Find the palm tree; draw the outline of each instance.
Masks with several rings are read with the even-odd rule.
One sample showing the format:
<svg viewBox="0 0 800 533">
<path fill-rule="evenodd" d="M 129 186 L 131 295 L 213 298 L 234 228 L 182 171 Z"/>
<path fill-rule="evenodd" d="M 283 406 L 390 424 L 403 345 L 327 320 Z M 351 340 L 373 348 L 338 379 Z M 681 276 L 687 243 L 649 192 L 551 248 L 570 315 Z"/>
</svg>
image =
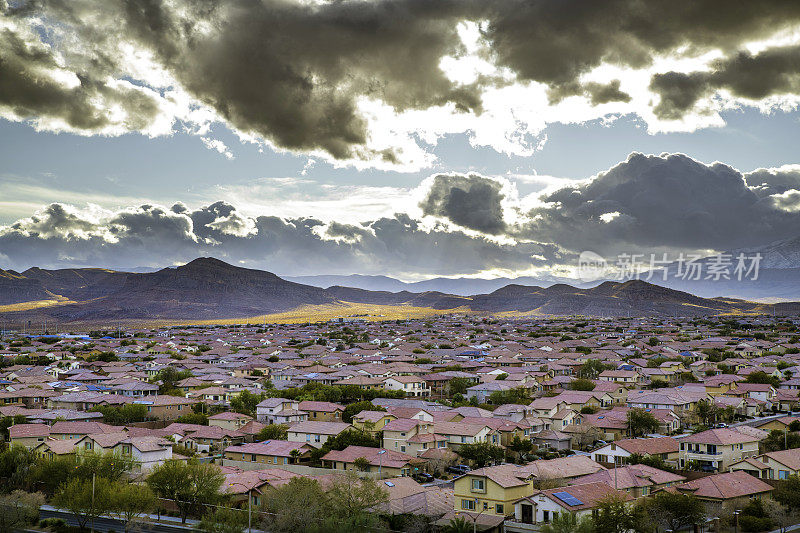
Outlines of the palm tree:
<svg viewBox="0 0 800 533">
<path fill-rule="evenodd" d="M 473 526 L 467 522 L 464 517 L 456 517 L 452 519 L 451 518 L 448 525 L 443 527 L 442 533 L 472 533 Z"/>
</svg>

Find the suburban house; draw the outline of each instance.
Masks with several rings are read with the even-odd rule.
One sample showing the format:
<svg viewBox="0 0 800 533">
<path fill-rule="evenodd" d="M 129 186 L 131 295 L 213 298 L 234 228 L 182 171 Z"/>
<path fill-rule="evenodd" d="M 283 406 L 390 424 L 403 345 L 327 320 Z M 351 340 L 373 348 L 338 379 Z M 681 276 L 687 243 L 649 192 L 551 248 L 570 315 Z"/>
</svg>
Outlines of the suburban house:
<svg viewBox="0 0 800 533">
<path fill-rule="evenodd" d="M 448 439 L 444 436 L 435 434 L 433 430 L 434 423 L 415 419 L 407 419 L 403 418 L 391 421 L 383 427 L 383 444 L 384 448 L 416 456 L 431 448 L 442 448 L 447 446 Z"/>
<path fill-rule="evenodd" d="M 191 412 L 191 406 L 196 402 L 187 398 L 183 398 L 166 395 L 159 395 L 157 396 L 149 396 L 138 399 L 132 402 L 132 403 L 146 406 L 148 416 L 153 417 L 159 420 L 174 420 L 185 414 Z"/>
<path fill-rule="evenodd" d="M 378 478 L 408 476 L 418 469 L 422 469 L 427 461 L 419 459 L 397 451 L 368 447 L 356 446 L 352 445 L 343 450 L 332 450 L 322 457 L 323 464 L 334 470 L 361 470 L 367 472 L 378 473 Z M 367 466 L 357 465 L 360 459 L 366 460 Z"/>
<path fill-rule="evenodd" d="M 514 502 L 533 493 L 533 489 L 527 474 L 515 465 L 508 464 L 482 468 L 470 472 L 454 480 L 455 510 L 479 512 L 504 516 L 512 514 Z"/>
<path fill-rule="evenodd" d="M 209 426 L 213 426 L 232 431 L 238 431 L 254 419 L 251 416 L 230 411 L 226 411 L 210 416 L 208 420 L 209 422 Z"/>
<path fill-rule="evenodd" d="M 786 479 L 790 476 L 800 474 L 800 448 L 791 449 L 765 453 L 757 456 L 748 458 L 730 465 L 730 471 L 744 471 L 755 477 L 763 479 Z"/>
<path fill-rule="evenodd" d="M 715 472 L 725 472 L 730 465 L 743 459 L 757 455 L 759 450 L 758 445 L 760 438 L 755 436 L 751 436 L 735 430 L 726 428 L 720 428 L 706 431 L 680 438 L 679 466 L 682 468 L 695 461 L 704 471 Z"/>
<path fill-rule="evenodd" d="M 599 374 L 598 379 L 602 381 L 614 382 L 614 383 L 622 385 L 626 387 L 633 388 L 637 386 L 641 380 L 641 376 L 638 372 L 630 370 L 606 370 Z"/>
<path fill-rule="evenodd" d="M 404 391 L 407 397 L 425 397 L 429 396 L 430 391 L 425 380 L 420 377 L 414 376 L 392 376 L 382 380 L 384 388 L 388 390 Z"/>
<path fill-rule="evenodd" d="M 657 457 L 676 466 L 679 458 L 679 442 L 671 437 L 655 437 L 653 438 L 621 439 L 601 447 L 591 452 L 592 460 L 602 464 L 610 464 L 625 465 L 631 455 L 637 455 Z"/>
<path fill-rule="evenodd" d="M 352 425 L 357 429 L 371 433 L 375 433 L 380 431 L 390 422 L 399 418 L 390 413 L 383 411 L 378 411 L 366 410 L 359 413 L 353 417 Z"/>
<path fill-rule="evenodd" d="M 309 444 L 279 440 L 268 440 L 261 442 L 244 444 L 225 448 L 223 456 L 223 466 L 226 460 L 241 461 L 269 465 L 284 465 L 300 463 L 308 458 L 313 448 Z"/>
<path fill-rule="evenodd" d="M 301 401 L 298 405 L 299 410 L 304 411 L 308 414 L 308 421 L 317 421 L 340 422 L 344 411 L 344 406 L 330 402 L 318 401 Z"/>
<path fill-rule="evenodd" d="M 162 437 L 130 437 L 125 432 L 88 435 L 75 442 L 75 449 L 79 452 L 92 452 L 106 454 L 116 454 L 130 457 L 136 461 L 142 471 L 148 471 L 153 468 L 172 458 L 172 443 Z"/>
<path fill-rule="evenodd" d="M 304 442 L 316 448 L 321 448 L 328 439 L 334 437 L 347 430 L 352 428 L 351 424 L 340 422 L 314 421 L 307 421 L 294 424 L 289 428 L 287 440 L 291 442 Z"/>
<path fill-rule="evenodd" d="M 687 479 L 683 476 L 642 464 L 618 467 L 608 470 L 604 470 L 579 478 L 570 484 L 579 484 L 595 482 L 601 482 L 618 490 L 625 491 L 635 498 L 649 495 L 658 490 L 678 484 Z"/>
<path fill-rule="evenodd" d="M 446 438 L 449 446 L 455 448 L 463 444 L 471 444 L 479 442 L 492 442 L 492 436 L 497 437 L 497 433 L 492 430 L 488 425 L 471 425 L 449 422 L 440 422 L 434 424 L 434 433 L 441 435 Z"/>
<path fill-rule="evenodd" d="M 745 506 L 753 499 L 766 499 L 771 498 L 772 486 L 761 480 L 754 477 L 743 471 L 736 471 L 700 478 L 675 486 L 676 490 L 681 493 L 691 494 L 704 502 L 709 516 L 719 516 L 724 503 L 734 508 L 741 508 Z"/>
<path fill-rule="evenodd" d="M 257 421 L 267 424 L 291 424 L 307 420 L 307 413 L 303 411 L 299 410 L 299 401 L 280 398 L 268 398 L 261 401 L 256 407 L 256 417 Z"/>
<path fill-rule="evenodd" d="M 534 483 L 543 480 L 560 480 L 564 482 L 605 470 L 603 466 L 596 463 L 587 456 L 572 456 L 547 460 L 540 460 L 524 465 L 505 464 L 483 468 L 469 472 L 454 481 L 455 510 L 482 512 L 499 515 L 511 515 L 514 502 L 535 492 Z"/>
<path fill-rule="evenodd" d="M 527 532 L 531 530 L 520 524 L 537 524 L 548 523 L 563 513 L 574 513 L 577 517 L 591 516 L 593 511 L 601 501 L 611 496 L 618 496 L 624 500 L 632 500 L 631 495 L 623 491 L 618 491 L 608 484 L 601 482 L 593 482 L 533 492 L 532 495 L 524 497 L 514 503 L 514 519 L 505 522 L 505 531 L 512 532 Z"/>
</svg>

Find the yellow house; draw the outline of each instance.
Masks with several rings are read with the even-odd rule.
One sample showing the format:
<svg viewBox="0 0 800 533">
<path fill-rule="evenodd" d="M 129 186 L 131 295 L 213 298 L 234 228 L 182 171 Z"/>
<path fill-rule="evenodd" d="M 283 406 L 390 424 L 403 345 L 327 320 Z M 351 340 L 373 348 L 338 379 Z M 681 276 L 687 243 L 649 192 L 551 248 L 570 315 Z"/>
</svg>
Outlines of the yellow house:
<svg viewBox="0 0 800 533">
<path fill-rule="evenodd" d="M 800 474 L 800 449 L 790 449 L 770 452 L 743 460 L 735 463 L 730 466 L 730 472 L 742 470 L 757 478 L 766 479 L 787 479 L 791 476 Z"/>
<path fill-rule="evenodd" d="M 514 502 L 533 494 L 534 490 L 532 484 L 525 479 L 527 475 L 514 465 L 501 465 L 474 470 L 454 481 L 455 509 L 493 515 L 506 516 L 513 514 L 514 510 Z"/>
<path fill-rule="evenodd" d="M 788 430 L 789 425 L 793 422 L 800 420 L 800 417 L 792 416 L 785 416 L 775 419 L 771 420 L 764 424 L 757 426 L 757 428 L 766 431 L 770 431 L 777 430 L 781 431 Z"/>
<path fill-rule="evenodd" d="M 377 433 L 390 422 L 397 419 L 397 417 L 387 412 L 377 411 L 362 411 L 353 417 L 352 424 L 356 429 L 371 433 Z"/>
</svg>

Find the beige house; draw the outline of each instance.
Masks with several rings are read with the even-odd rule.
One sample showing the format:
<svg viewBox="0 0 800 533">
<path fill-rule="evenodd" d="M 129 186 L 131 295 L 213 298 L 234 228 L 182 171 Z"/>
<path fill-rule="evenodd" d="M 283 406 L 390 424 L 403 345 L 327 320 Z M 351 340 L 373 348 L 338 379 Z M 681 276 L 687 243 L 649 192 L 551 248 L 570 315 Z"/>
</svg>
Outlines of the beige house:
<svg viewBox="0 0 800 533">
<path fill-rule="evenodd" d="M 222 412 L 209 417 L 209 426 L 213 426 L 232 431 L 237 431 L 254 419 L 248 415 L 232 412 Z"/>
<path fill-rule="evenodd" d="M 730 471 L 744 471 L 755 477 L 763 479 L 786 479 L 790 476 L 800 474 L 800 448 L 790 449 L 766 453 L 734 463 L 730 467 Z"/>
<path fill-rule="evenodd" d="M 703 501 L 706 507 L 707 516 L 719 516 L 724 503 L 733 508 L 742 508 L 754 499 L 770 499 L 773 487 L 761 480 L 754 477 L 743 471 L 735 471 L 705 477 L 674 486 L 679 493 L 691 494 Z"/>
<path fill-rule="evenodd" d="M 306 443 L 316 448 L 321 448 L 329 438 L 334 437 L 347 430 L 352 428 L 351 424 L 340 422 L 304 421 L 293 425 L 289 428 L 287 440 L 291 442 L 297 442 Z"/>
<path fill-rule="evenodd" d="M 425 380 L 419 377 L 413 376 L 391 376 L 383 380 L 384 389 L 403 391 L 407 397 L 426 397 L 430 395 L 430 391 Z"/>
<path fill-rule="evenodd" d="M 698 463 L 704 471 L 717 472 L 725 472 L 729 466 L 744 459 L 758 455 L 758 437 L 745 434 L 733 429 L 721 428 L 706 431 L 680 438 L 679 465 L 682 469 L 692 462 Z"/>
<path fill-rule="evenodd" d="M 386 449 L 398 451 L 412 455 L 417 456 L 432 448 L 443 448 L 447 446 L 447 437 L 434 433 L 434 423 L 415 419 L 397 419 L 386 424 L 383 428 L 383 445 Z"/>
</svg>

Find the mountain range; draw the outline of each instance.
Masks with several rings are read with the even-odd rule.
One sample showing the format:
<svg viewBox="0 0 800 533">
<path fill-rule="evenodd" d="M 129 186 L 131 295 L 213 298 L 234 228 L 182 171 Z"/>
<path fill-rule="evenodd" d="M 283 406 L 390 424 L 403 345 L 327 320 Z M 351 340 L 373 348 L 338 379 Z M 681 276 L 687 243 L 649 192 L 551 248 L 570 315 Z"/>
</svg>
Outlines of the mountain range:
<svg viewBox="0 0 800 533">
<path fill-rule="evenodd" d="M 800 303 L 783 303 L 771 306 L 746 301 L 723 298 L 706 298 L 637 280 L 622 282 L 606 281 L 595 287 L 583 288 L 559 283 L 547 287 L 510 284 L 489 292 L 464 296 L 437 291 L 381 291 L 335 285 L 325 288 L 289 281 L 269 272 L 238 267 L 213 258 L 199 258 L 182 266 L 161 269 L 155 272 L 135 273 L 90 268 L 49 270 L 34 268 L 21 272 L 0 270 L 0 317 L 8 321 L 51 319 L 61 322 L 97 322 L 159 319 L 189 321 L 253 317 L 305 307 L 313 317 L 314 306 L 348 304 L 421 307 L 445 311 L 454 310 L 491 314 L 502 313 L 542 315 L 642 316 L 691 316 L 773 312 L 781 314 L 796 314 L 800 312 Z M 38 307 L 30 304 L 43 301 Z"/>
<path fill-rule="evenodd" d="M 772 243 L 764 246 L 725 252 L 733 259 L 743 252 L 748 258 L 760 253 L 762 258 L 756 279 L 704 279 L 689 279 L 681 274 L 677 262 L 668 266 L 666 280 L 660 271 L 648 277 L 647 273 L 639 277 L 651 283 L 709 298 L 721 297 L 744 299 L 769 303 L 800 300 L 800 237 Z M 326 288 L 336 285 L 383 291 L 435 291 L 464 296 L 489 293 L 511 284 L 528 286 L 547 287 L 557 284 L 567 284 L 584 289 L 594 287 L 607 280 L 584 282 L 574 279 L 543 274 L 535 277 L 501 278 L 488 279 L 474 278 L 449 278 L 439 277 L 417 282 L 404 282 L 388 276 L 352 275 L 328 275 L 285 277 L 285 279 L 300 283 Z M 705 263 L 712 261 L 713 256 L 699 261 Z"/>
</svg>

